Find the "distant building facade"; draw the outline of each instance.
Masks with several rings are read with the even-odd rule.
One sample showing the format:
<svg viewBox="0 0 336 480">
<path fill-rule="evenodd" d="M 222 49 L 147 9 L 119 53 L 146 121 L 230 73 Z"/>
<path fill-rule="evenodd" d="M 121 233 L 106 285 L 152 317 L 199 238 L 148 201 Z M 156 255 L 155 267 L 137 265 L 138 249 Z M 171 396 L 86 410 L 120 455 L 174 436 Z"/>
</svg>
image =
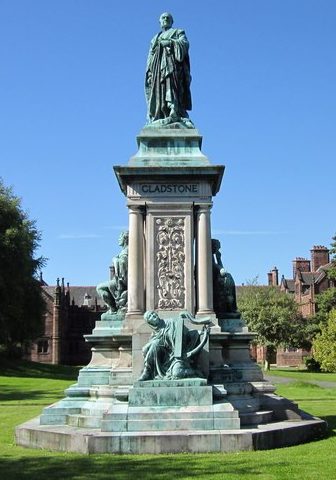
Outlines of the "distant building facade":
<svg viewBox="0 0 336 480">
<path fill-rule="evenodd" d="M 275 266 L 268 274 L 268 285 L 273 286 L 277 286 L 284 292 L 293 295 L 296 302 L 302 315 L 306 318 L 313 316 L 316 312 L 316 296 L 333 286 L 332 281 L 328 279 L 327 271 L 331 264 L 328 247 L 318 245 L 311 249 L 311 256 L 310 260 L 302 257 L 298 257 L 293 260 L 293 278 L 287 278 L 282 276 L 279 285 L 278 276 L 278 271 Z M 304 363 L 304 357 L 310 355 L 310 352 L 301 349 L 291 348 L 285 349 L 278 349 L 276 355 L 276 362 L 278 366 L 297 366 Z"/>
<path fill-rule="evenodd" d="M 282 276 L 280 284 L 281 291 L 293 294 L 296 302 L 298 303 L 300 311 L 304 317 L 313 316 L 316 312 L 316 303 L 315 299 L 316 295 L 321 293 L 332 286 L 331 282 L 328 278 L 327 273 L 330 263 L 329 251 L 327 247 L 323 246 L 314 246 L 311 250 L 311 259 L 309 260 L 298 256 L 293 262 L 293 279 L 287 279 Z"/>
<path fill-rule="evenodd" d="M 103 301 L 97 295 L 95 286 L 64 286 L 64 278 L 54 286 L 48 286 L 41 277 L 41 286 L 46 305 L 43 330 L 40 335 L 30 346 L 26 352 L 25 358 L 37 362 L 70 365 L 85 365 L 91 360 L 90 348 L 83 336 L 92 332 L 96 322 L 107 308 Z M 279 271 L 275 266 L 268 274 L 268 286 L 274 286 L 287 293 L 293 295 L 303 316 L 308 317 L 316 314 L 316 295 L 333 286 L 327 275 L 327 270 L 330 265 L 329 250 L 323 246 L 314 246 L 311 250 L 311 260 L 299 257 L 293 260 L 293 278 L 286 278 L 282 276 L 279 283 Z M 274 354 L 274 362 L 279 366 L 298 366 L 304 362 L 304 357 L 311 353 L 300 349 L 289 348 L 285 349 L 278 349 Z M 251 352 L 258 362 L 264 361 L 266 352 L 263 346 L 253 346 Z M 245 288 L 244 286 L 237 286 L 237 295 Z"/>
<path fill-rule="evenodd" d="M 69 365 L 85 365 L 91 360 L 90 346 L 85 342 L 83 335 L 92 333 L 96 320 L 100 319 L 101 313 L 107 310 L 102 300 L 98 297 L 94 286 L 74 286 L 70 288 L 69 283 L 65 288 L 64 281 L 57 280 L 56 286 L 48 286 L 41 277 L 41 286 L 46 305 L 43 328 L 40 335 L 26 350 L 25 358 L 32 361 L 46 363 Z"/>
</svg>

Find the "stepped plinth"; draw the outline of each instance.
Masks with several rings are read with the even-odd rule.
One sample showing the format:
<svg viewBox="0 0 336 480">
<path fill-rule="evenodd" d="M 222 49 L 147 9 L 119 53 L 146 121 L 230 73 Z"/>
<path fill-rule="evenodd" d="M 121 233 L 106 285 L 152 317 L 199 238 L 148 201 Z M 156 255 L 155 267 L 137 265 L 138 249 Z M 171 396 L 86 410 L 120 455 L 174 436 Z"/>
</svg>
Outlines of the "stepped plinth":
<svg viewBox="0 0 336 480">
<path fill-rule="evenodd" d="M 202 138 L 186 113 L 191 110 L 189 46 L 184 30 L 172 28 L 173 20 L 171 14 L 163 13 L 160 18 L 162 31 L 152 39 L 147 63 L 145 85 L 149 122 L 137 137 L 138 150 L 125 165 L 113 166 L 122 194 L 126 197 L 130 231 L 123 232 L 119 240 L 122 251 L 113 259 L 110 280 L 97 285 L 97 290 L 109 309 L 96 324 L 92 334 L 85 337 L 92 350 L 92 361 L 80 371 L 77 383 L 66 390 L 64 399 L 44 409 L 40 417 L 16 428 L 16 441 L 21 446 L 87 453 L 136 453 L 223 452 L 271 448 L 291 445 L 323 436 L 327 423 L 302 413 L 294 403 L 275 395 L 273 386 L 264 379 L 260 368 L 250 357 L 250 343 L 254 338 L 237 309 L 234 279 L 223 267 L 219 241 L 211 237 L 211 211 L 213 198 L 219 193 L 225 167 L 221 164 L 212 164 L 202 150 Z"/>
<path fill-rule="evenodd" d="M 201 151 L 202 139 L 196 128 L 144 128 L 137 139 L 138 151 L 125 166 L 115 166 L 114 170 L 121 190 L 126 197 L 129 214 L 128 301 L 127 310 L 121 314 L 106 314 L 96 325 L 92 333 L 84 338 L 92 347 L 92 361 L 80 371 L 77 384 L 67 389 L 65 399 L 44 409 L 40 418 L 16 428 L 17 443 L 25 446 L 92 453 L 156 453 L 230 451 L 287 446 L 321 436 L 325 431 L 325 422 L 303 414 L 293 402 L 275 395 L 273 385 L 264 380 L 260 367 L 250 358 L 250 343 L 254 337 L 237 311 L 215 311 L 214 306 L 219 304 L 213 282 L 214 271 L 210 215 L 213 198 L 219 191 L 224 171 L 224 165 L 213 165 Z M 153 332 L 144 320 L 144 311 L 155 310 L 163 320 L 175 317 L 185 311 L 191 312 L 197 320 L 210 319 L 211 324 L 209 337 L 198 357 L 197 368 L 203 378 L 138 381 L 143 369 L 143 347 Z M 185 319 L 186 329 L 199 331 L 201 327 Z"/>
</svg>

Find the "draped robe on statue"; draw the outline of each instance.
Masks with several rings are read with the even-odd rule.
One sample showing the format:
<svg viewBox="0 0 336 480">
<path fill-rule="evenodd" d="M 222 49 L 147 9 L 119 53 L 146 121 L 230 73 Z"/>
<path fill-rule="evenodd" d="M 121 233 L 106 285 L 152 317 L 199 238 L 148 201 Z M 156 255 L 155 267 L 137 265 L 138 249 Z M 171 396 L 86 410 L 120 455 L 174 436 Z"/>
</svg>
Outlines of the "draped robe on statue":
<svg viewBox="0 0 336 480">
<path fill-rule="evenodd" d="M 172 319 L 167 319 L 163 322 L 163 326 L 155 331 L 152 335 L 149 342 L 144 346 L 143 351 L 145 357 L 144 362 L 146 368 L 151 371 L 152 378 L 171 378 L 172 374 L 172 368 L 174 367 L 176 338 L 178 334 L 177 331 L 182 325 L 182 351 L 187 352 L 193 350 L 199 342 L 199 333 L 195 330 L 189 330 L 182 324 L 180 318 L 174 318 Z M 190 372 L 194 373 L 189 369 L 186 370 L 186 376 L 191 376 Z"/>
<path fill-rule="evenodd" d="M 189 43 L 183 30 L 171 28 L 156 35 L 151 42 L 147 65 L 145 83 L 145 89 L 148 108 L 148 118 L 149 122 L 170 117 L 172 108 L 177 117 L 188 118 L 187 110 L 191 110 L 191 101 L 190 84 L 191 80 L 189 54 L 188 56 Z M 166 40 L 171 42 L 171 46 L 162 46 L 161 41 Z"/>
</svg>

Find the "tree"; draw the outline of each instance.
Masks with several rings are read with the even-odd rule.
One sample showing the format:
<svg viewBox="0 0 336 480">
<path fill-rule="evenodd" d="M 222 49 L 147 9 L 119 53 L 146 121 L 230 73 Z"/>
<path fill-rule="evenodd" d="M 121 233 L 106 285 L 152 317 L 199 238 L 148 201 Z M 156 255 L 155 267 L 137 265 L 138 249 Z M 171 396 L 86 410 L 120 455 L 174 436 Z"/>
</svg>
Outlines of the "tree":
<svg viewBox="0 0 336 480">
<path fill-rule="evenodd" d="M 44 308 L 44 303 L 39 282 L 36 278 L 38 271 L 44 264 L 44 258 L 34 258 L 34 253 L 39 245 L 40 233 L 37 229 L 34 221 L 29 219 L 27 213 L 23 211 L 20 199 L 14 195 L 12 189 L 5 186 L 0 178 L 0 344 L 9 349 L 15 346 L 22 346 L 24 342 L 32 339 L 40 333 Z"/>
<path fill-rule="evenodd" d="M 298 306 L 292 296 L 282 292 L 277 287 L 270 287 L 258 286 L 253 284 L 246 287 L 240 294 L 238 298 L 238 307 L 250 330 L 257 333 L 256 342 L 260 345 L 266 346 L 266 361 L 269 362 L 269 358 L 271 351 L 281 346 L 288 346 L 300 348 L 310 348 L 312 340 L 316 332 L 316 325 L 301 316 L 298 310 Z"/>
<path fill-rule="evenodd" d="M 327 324 L 321 327 L 321 333 L 317 335 L 313 342 L 313 355 L 314 359 L 318 361 L 320 365 L 322 371 L 327 372 L 336 372 L 336 309 L 334 309 L 329 312 Z"/>
<path fill-rule="evenodd" d="M 328 266 L 327 273 L 328 278 L 331 280 L 331 286 L 323 292 L 316 296 L 316 303 L 317 307 L 316 318 L 320 323 L 321 327 L 327 323 L 328 319 L 329 312 L 334 309 L 336 309 L 336 234 L 332 239 L 331 247 L 329 251 L 331 255 L 331 261 Z"/>
<path fill-rule="evenodd" d="M 331 310 L 336 308 L 336 288 L 332 287 L 327 289 L 321 293 L 316 296 L 316 301 L 317 309 L 316 318 L 322 325 L 326 323 L 328 319 L 328 315 Z"/>
<path fill-rule="evenodd" d="M 328 276 L 330 280 L 333 280 L 336 284 L 336 235 L 335 234 L 332 238 L 332 241 L 330 251 L 329 249 L 331 256 L 331 265 L 328 270 Z"/>
</svg>

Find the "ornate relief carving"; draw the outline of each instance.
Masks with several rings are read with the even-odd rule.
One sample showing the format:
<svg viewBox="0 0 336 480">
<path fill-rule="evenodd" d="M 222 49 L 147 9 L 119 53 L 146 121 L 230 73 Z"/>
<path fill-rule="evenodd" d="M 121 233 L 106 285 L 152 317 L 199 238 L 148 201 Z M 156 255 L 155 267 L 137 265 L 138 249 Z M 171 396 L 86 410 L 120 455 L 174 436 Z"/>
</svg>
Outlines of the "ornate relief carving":
<svg viewBox="0 0 336 480">
<path fill-rule="evenodd" d="M 155 222 L 156 254 L 156 272 L 158 283 L 156 287 L 157 293 L 156 304 L 158 309 L 165 309 L 169 310 L 185 308 L 185 246 L 184 218 L 178 217 L 166 218 L 157 218 Z"/>
</svg>

